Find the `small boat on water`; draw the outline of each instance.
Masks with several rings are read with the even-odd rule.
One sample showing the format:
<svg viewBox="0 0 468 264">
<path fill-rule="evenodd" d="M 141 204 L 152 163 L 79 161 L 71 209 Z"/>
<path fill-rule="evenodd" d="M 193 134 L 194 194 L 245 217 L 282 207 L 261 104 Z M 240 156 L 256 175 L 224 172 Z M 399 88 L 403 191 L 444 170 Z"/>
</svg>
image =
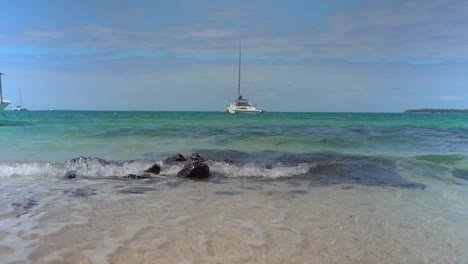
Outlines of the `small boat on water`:
<svg viewBox="0 0 468 264">
<path fill-rule="evenodd" d="M 28 109 L 24 107 L 23 108 L 21 89 L 19 89 L 20 105 L 18 105 L 14 108 L 11 110 L 16 111 L 25 111 Z"/>
<path fill-rule="evenodd" d="M 11 110 L 13 111 L 27 111 L 27 108 L 23 107 L 20 105 L 16 106 L 16 107 Z"/>
<path fill-rule="evenodd" d="M 239 97 L 228 106 L 227 111 L 232 114 L 255 114 L 262 113 L 265 111 L 258 109 L 247 100 L 249 99 L 244 99 L 240 94 Z"/>
<path fill-rule="evenodd" d="M 243 98 L 240 92 L 241 74 L 241 42 L 239 42 L 239 65 L 238 86 L 238 98 L 232 102 L 231 103 L 227 108 L 227 112 L 231 113 L 232 114 L 254 114 L 263 113 L 264 111 L 256 108 L 256 106 L 251 104 L 248 99 Z"/>
<path fill-rule="evenodd" d="M 0 74 L 0 111 L 2 111 L 12 102 L 3 99 L 2 91 L 1 76 L 5 74 L 1 73 Z"/>
</svg>

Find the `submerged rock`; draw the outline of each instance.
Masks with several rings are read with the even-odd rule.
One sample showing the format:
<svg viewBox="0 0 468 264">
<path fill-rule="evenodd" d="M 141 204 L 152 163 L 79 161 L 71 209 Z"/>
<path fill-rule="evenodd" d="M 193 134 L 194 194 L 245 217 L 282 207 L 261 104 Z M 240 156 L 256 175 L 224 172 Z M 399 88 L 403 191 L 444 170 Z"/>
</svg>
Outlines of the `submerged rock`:
<svg viewBox="0 0 468 264">
<path fill-rule="evenodd" d="M 139 175 L 133 174 L 129 174 L 126 176 L 124 176 L 124 178 L 133 179 L 145 179 L 152 178 L 152 176 L 148 174 Z"/>
<path fill-rule="evenodd" d="M 460 179 L 467 180 L 468 182 L 468 170 L 455 169 L 452 173 L 453 176 Z"/>
<path fill-rule="evenodd" d="M 152 191 L 156 191 L 156 189 L 155 188 L 139 186 L 137 187 L 132 187 L 123 189 L 118 191 L 119 193 L 128 194 L 144 194 L 145 192 Z"/>
<path fill-rule="evenodd" d="M 71 179 L 76 178 L 77 174 L 77 171 L 71 170 L 72 171 L 67 171 L 64 176 L 64 178 L 69 179 Z"/>
<path fill-rule="evenodd" d="M 78 188 L 78 189 L 70 191 L 68 190 L 64 191 L 65 194 L 68 194 L 69 197 L 79 198 L 82 197 L 86 197 L 90 196 L 95 195 L 98 193 L 94 192 L 96 190 L 92 190 L 82 189 Z"/>
<path fill-rule="evenodd" d="M 185 178 L 198 179 L 205 179 L 209 177 L 210 175 L 210 170 L 208 165 L 199 161 L 191 163 L 190 163 L 184 166 L 182 170 L 178 172 L 177 176 Z"/>
<path fill-rule="evenodd" d="M 164 161 L 167 163 L 171 163 L 182 162 L 187 160 L 182 154 L 178 153 L 176 155 L 169 157 Z"/>
<path fill-rule="evenodd" d="M 187 159 L 187 160 L 196 161 L 206 161 L 206 159 L 201 156 L 197 153 L 192 153 Z"/>
<path fill-rule="evenodd" d="M 199 154 L 197 153 L 191 153 L 190 156 L 186 157 L 179 153 L 176 154 L 176 155 L 169 157 L 165 160 L 165 163 L 173 163 L 191 161 L 201 161 L 203 162 L 208 160 L 204 158 Z"/>
<path fill-rule="evenodd" d="M 10 205 L 16 207 L 14 208 L 20 212 L 16 215 L 17 218 L 25 214 L 29 213 L 30 209 L 31 209 L 37 205 L 38 203 L 37 201 L 31 198 L 27 198 L 23 200 L 25 201 L 19 202 L 15 202 Z"/>
<path fill-rule="evenodd" d="M 161 170 L 161 166 L 159 164 L 156 164 L 152 165 L 149 169 L 145 170 L 146 174 L 147 173 L 159 174 Z"/>
<path fill-rule="evenodd" d="M 37 201 L 31 198 L 27 198 L 23 200 L 25 201 L 19 202 L 15 202 L 10 205 L 13 205 L 15 208 L 20 209 L 28 210 L 30 209 L 38 204 Z"/>
</svg>

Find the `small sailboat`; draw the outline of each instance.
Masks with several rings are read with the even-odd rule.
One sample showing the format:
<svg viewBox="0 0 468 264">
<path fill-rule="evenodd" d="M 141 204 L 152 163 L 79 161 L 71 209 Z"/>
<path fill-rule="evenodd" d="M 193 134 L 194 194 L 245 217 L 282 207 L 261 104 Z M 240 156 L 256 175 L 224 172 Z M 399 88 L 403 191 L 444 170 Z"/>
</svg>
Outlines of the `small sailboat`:
<svg viewBox="0 0 468 264">
<path fill-rule="evenodd" d="M 240 113 L 252 114 L 263 113 L 264 111 L 256 108 L 256 106 L 251 104 L 248 99 L 242 97 L 240 90 L 241 85 L 241 43 L 239 40 L 239 63 L 238 84 L 238 98 L 232 102 L 231 103 L 227 108 L 227 112 L 231 113 L 232 114 L 242 114 Z"/>
<path fill-rule="evenodd" d="M 16 111 L 25 111 L 28 109 L 22 106 L 22 96 L 21 89 L 19 89 L 19 95 L 20 101 L 20 105 L 18 105 L 14 108 L 11 110 Z"/>
<path fill-rule="evenodd" d="M 2 91 L 1 76 L 5 74 L 1 73 L 0 74 L 0 112 L 4 110 L 11 102 L 3 99 Z"/>
</svg>

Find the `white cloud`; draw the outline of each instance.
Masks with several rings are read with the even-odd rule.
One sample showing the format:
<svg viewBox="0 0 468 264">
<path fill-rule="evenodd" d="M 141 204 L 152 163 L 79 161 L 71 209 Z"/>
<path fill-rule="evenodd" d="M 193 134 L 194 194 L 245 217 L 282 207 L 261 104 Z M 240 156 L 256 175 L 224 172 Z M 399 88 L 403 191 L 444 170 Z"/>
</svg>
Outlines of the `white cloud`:
<svg viewBox="0 0 468 264">
<path fill-rule="evenodd" d="M 155 109 L 153 98 L 162 98 L 164 102 L 158 102 L 158 109 L 173 110 L 180 105 L 197 110 L 219 110 L 235 95 L 238 39 L 242 39 L 244 56 L 243 73 L 248 96 L 261 106 L 269 110 L 319 111 L 399 111 L 425 104 L 429 107 L 437 102 L 447 105 L 463 105 L 462 89 L 466 89 L 466 63 L 468 59 L 468 25 L 464 15 L 468 13 L 468 5 L 461 1 L 408 1 L 370 1 L 365 5 L 339 10 L 313 21 L 300 20 L 284 11 L 282 19 L 277 21 L 253 4 L 237 4 L 209 11 L 203 11 L 186 20 L 181 18 L 165 21 L 148 22 L 143 19 L 134 24 L 135 15 L 129 23 L 96 23 L 68 24 L 60 28 L 33 28 L 12 38 L 0 38 L 18 46 L 26 44 L 38 49 L 16 49 L 15 55 L 0 53 L 1 58 L 13 67 L 48 70 L 47 78 L 67 90 L 74 90 L 81 80 L 86 80 L 88 88 L 96 91 L 96 98 L 103 100 L 109 96 L 113 98 L 105 108 L 128 108 L 133 105 L 111 105 L 124 99 L 130 94 L 145 94 L 138 106 L 147 109 Z M 96 102 L 83 102 L 77 107 L 90 108 Z M 190 99 L 198 96 L 197 105 L 191 105 Z M 301 26 L 283 27 L 284 18 L 291 25 Z M 125 76 L 114 76 L 116 72 L 126 72 Z M 181 100 L 182 104 L 174 107 L 172 102 Z M 188 95 L 187 100 L 179 98 L 180 94 Z M 115 18 L 118 22 L 121 14 L 116 12 Z M 37 56 L 31 56 L 31 51 L 37 51 Z M 118 93 L 111 88 L 118 87 Z M 153 14 L 150 9 L 145 14 Z M 48 49 L 58 49 L 55 53 Z M 34 58 L 38 64 L 30 62 Z M 43 84 L 44 89 L 52 89 Z M 55 103 L 60 105 L 59 97 Z"/>
<path fill-rule="evenodd" d="M 468 40 L 468 26 L 466 18 L 468 11 L 468 6 L 465 1 L 450 1 L 450 5 L 445 1 L 433 0 L 429 1 L 416 0 L 412 1 L 373 1 L 363 8 L 354 10 L 344 10 L 328 17 L 320 23 L 320 29 L 315 32 L 311 32 L 309 39 L 311 47 L 316 44 L 317 56 L 341 58 L 351 57 L 384 58 L 447 59 L 468 59 L 468 48 L 466 44 Z"/>
</svg>

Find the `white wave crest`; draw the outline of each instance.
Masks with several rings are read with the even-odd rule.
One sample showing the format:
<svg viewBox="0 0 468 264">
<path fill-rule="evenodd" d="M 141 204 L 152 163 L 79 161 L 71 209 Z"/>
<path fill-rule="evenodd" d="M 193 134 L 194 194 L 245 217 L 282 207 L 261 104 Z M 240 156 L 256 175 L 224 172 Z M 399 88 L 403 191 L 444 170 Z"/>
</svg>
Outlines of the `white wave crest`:
<svg viewBox="0 0 468 264">
<path fill-rule="evenodd" d="M 30 177 L 46 177 L 50 176 L 54 177 L 58 176 L 63 175 L 64 171 L 63 163 L 34 162 L 30 162 L 28 163 L 0 163 L 0 178 L 9 177 L 19 177 L 23 176 Z"/>
<path fill-rule="evenodd" d="M 82 157 L 69 160 L 64 163 L 31 162 L 27 163 L 0 163 L 0 177 L 19 177 L 23 176 L 46 177 L 63 177 L 67 172 L 72 171 L 79 177 L 124 177 L 131 174 L 138 175 L 148 174 L 145 171 L 155 164 L 161 165 L 161 170 L 160 174 L 164 176 L 176 176 L 179 171 L 183 169 L 185 163 L 181 163 L 167 164 L 161 161 L 142 160 L 111 162 L 97 158 Z M 221 161 L 208 161 L 207 164 L 209 165 L 211 174 L 215 176 L 230 177 L 256 177 L 271 178 L 292 177 L 306 174 L 318 164 L 313 163 L 305 163 L 295 164 L 279 163 L 269 164 L 258 162 L 236 163 L 229 164 Z"/>
<path fill-rule="evenodd" d="M 126 176 L 130 174 L 141 175 L 145 174 L 145 170 L 146 170 L 154 164 L 157 163 L 161 166 L 161 162 L 157 162 L 145 160 L 126 161 L 118 162 L 108 162 L 102 159 L 96 158 L 88 158 L 83 157 L 74 159 L 66 161 L 66 171 L 75 171 L 78 176 L 97 177 L 112 177 L 114 176 L 119 177 Z"/>
<path fill-rule="evenodd" d="M 223 162 L 210 162 L 210 169 L 212 173 L 221 175 L 229 177 L 257 177 L 272 178 L 291 177 L 305 174 L 309 172 L 311 168 L 317 166 L 313 163 L 303 163 L 292 165 L 281 163 L 277 163 L 270 165 L 268 165 L 256 162 L 249 162 L 241 164 L 227 164 Z"/>
</svg>

